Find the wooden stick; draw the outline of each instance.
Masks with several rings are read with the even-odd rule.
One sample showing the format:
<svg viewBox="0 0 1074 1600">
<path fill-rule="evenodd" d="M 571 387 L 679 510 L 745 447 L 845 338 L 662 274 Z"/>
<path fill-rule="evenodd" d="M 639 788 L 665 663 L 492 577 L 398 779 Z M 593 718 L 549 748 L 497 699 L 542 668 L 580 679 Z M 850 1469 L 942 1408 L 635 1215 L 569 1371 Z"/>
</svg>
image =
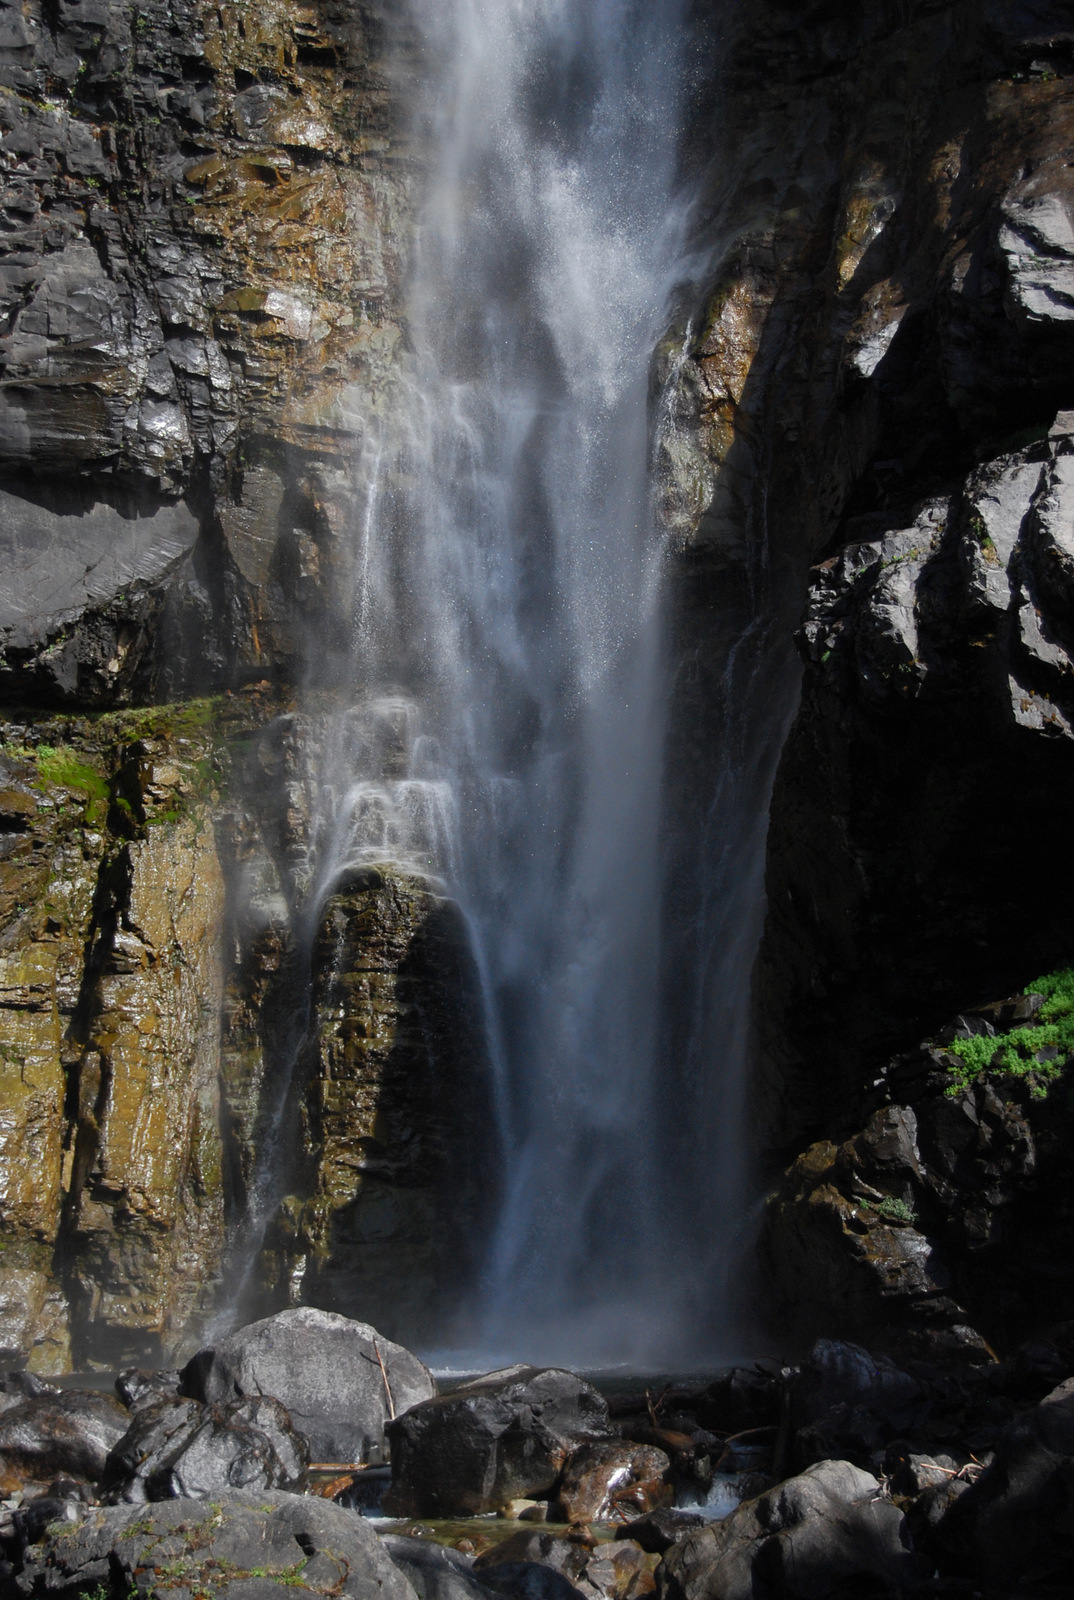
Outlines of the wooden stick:
<svg viewBox="0 0 1074 1600">
<path fill-rule="evenodd" d="M 387 1374 L 383 1360 L 381 1356 L 377 1342 L 373 1340 L 374 1349 L 381 1372 L 387 1397 L 390 1420 L 394 1420 L 396 1414 Z"/>
</svg>

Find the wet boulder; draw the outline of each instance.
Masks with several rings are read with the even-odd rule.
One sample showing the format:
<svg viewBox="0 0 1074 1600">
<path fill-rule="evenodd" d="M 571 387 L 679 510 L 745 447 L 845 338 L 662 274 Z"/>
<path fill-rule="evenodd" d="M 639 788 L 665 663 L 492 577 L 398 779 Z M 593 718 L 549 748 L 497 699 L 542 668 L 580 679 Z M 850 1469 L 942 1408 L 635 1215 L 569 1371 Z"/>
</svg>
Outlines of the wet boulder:
<svg viewBox="0 0 1074 1600">
<path fill-rule="evenodd" d="M 472 1561 L 461 1552 L 426 1539 L 389 1534 L 381 1536 L 382 1546 L 409 1582 L 420 1600 L 488 1600 L 489 1594 L 472 1572 Z"/>
<path fill-rule="evenodd" d="M 60 1392 L 56 1387 L 32 1373 L 22 1370 L 11 1370 L 0 1375 L 0 1413 L 13 1409 L 27 1399 L 33 1399 L 48 1395 L 54 1395 Z"/>
<path fill-rule="evenodd" d="M 817 1600 L 834 1592 L 896 1597 L 931 1575 L 931 1566 L 908 1549 L 904 1514 L 892 1503 L 879 1498 L 879 1480 L 846 1461 L 826 1461 L 746 1502 L 721 1523 L 710 1524 L 690 1534 L 667 1552 L 658 1570 L 657 1581 L 662 1600 L 755 1600 L 759 1594 L 779 1595 L 780 1600 Z"/>
<path fill-rule="evenodd" d="M 553 1489 L 570 1454 L 588 1441 L 609 1439 L 614 1435 L 605 1400 L 593 1386 L 569 1371 L 518 1365 L 483 1376 L 439 1398 L 418 1404 L 388 1426 L 392 1464 L 392 1485 L 382 1504 L 389 1516 L 474 1516 L 506 1505 L 518 1498 L 546 1494 Z"/>
<path fill-rule="evenodd" d="M 486 1589 L 509 1600 L 593 1600 L 592 1592 L 577 1588 L 563 1574 L 544 1564 L 533 1562 L 503 1562 L 487 1570 L 483 1579 Z"/>
<path fill-rule="evenodd" d="M 614 1506 L 631 1506 L 625 1495 L 632 1486 L 643 1484 L 658 1485 L 670 1468 L 669 1458 L 663 1451 L 648 1445 L 608 1440 L 587 1443 L 571 1455 L 565 1467 L 559 1489 L 558 1508 L 560 1519 L 571 1524 L 608 1519 Z"/>
<path fill-rule="evenodd" d="M 698 1513 L 667 1506 L 658 1508 L 633 1521 L 630 1526 L 630 1539 L 648 1553 L 662 1555 L 694 1530 L 705 1525 L 706 1519 Z"/>
<path fill-rule="evenodd" d="M 178 1395 L 179 1375 L 177 1370 L 153 1370 L 130 1368 L 120 1372 L 115 1381 L 115 1389 L 120 1400 L 132 1413 L 165 1398 L 173 1398 Z"/>
<path fill-rule="evenodd" d="M 369 1522 L 319 1498 L 259 1490 L 255 1493 L 225 1492 L 210 1503 L 182 1498 L 151 1505 L 92 1508 L 79 1526 L 57 1528 L 17 1563 L 16 1588 L 25 1597 L 92 1592 L 122 1597 L 135 1593 L 158 1600 L 173 1600 L 180 1594 L 210 1594 L 221 1600 L 285 1600 L 299 1592 L 371 1600 L 414 1600 L 414 1591 L 383 1549 Z"/>
<path fill-rule="evenodd" d="M 485 1575 L 502 1566 L 536 1563 L 557 1572 L 573 1583 L 580 1577 L 589 1557 L 587 1545 L 544 1531 L 520 1531 L 497 1543 L 474 1560 L 474 1572 L 484 1580 Z"/>
<path fill-rule="evenodd" d="M 0 1457 L 10 1470 L 42 1483 L 61 1473 L 96 1481 L 101 1478 L 110 1451 L 126 1432 L 131 1420 L 129 1412 L 109 1395 L 92 1391 L 52 1391 L 27 1396 L 0 1413 Z"/>
<path fill-rule="evenodd" d="M 137 1503 L 175 1498 L 205 1499 L 230 1489 L 278 1489 L 297 1491 L 304 1487 L 309 1459 L 307 1441 L 292 1426 L 286 1410 L 272 1397 L 259 1396 L 210 1407 L 186 1398 L 162 1399 L 139 1410 L 130 1427 L 109 1456 L 104 1492 L 109 1501 Z"/>
<path fill-rule="evenodd" d="M 655 1589 L 654 1562 L 633 1540 L 623 1539 L 600 1544 L 592 1552 L 584 1570 L 583 1581 L 609 1600 L 632 1600 L 650 1593 Z"/>
<path fill-rule="evenodd" d="M 263 1395 L 275 1396 L 287 1410 L 295 1428 L 308 1439 L 313 1461 L 346 1464 L 379 1464 L 385 1460 L 385 1425 L 388 1419 L 436 1395 L 436 1382 L 424 1364 L 408 1351 L 384 1338 L 372 1327 L 333 1313 L 305 1307 L 288 1310 L 254 1323 L 196 1354 L 182 1371 L 180 1385 L 182 1395 L 210 1404 Z"/>
</svg>

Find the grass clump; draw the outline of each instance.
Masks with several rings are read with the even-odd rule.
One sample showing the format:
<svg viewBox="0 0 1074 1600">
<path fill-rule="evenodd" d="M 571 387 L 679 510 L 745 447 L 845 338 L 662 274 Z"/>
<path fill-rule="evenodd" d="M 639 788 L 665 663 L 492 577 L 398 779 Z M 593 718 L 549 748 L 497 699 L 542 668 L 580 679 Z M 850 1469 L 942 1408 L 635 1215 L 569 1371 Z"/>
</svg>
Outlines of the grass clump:
<svg viewBox="0 0 1074 1600">
<path fill-rule="evenodd" d="M 108 783 L 97 769 L 88 763 L 78 751 L 69 745 L 52 746 L 43 744 L 37 747 L 35 754 L 39 773 L 46 782 L 67 788 L 83 795 L 90 801 L 100 801 L 108 799 Z"/>
<path fill-rule="evenodd" d="M 950 1068 L 954 1081 L 947 1092 L 955 1095 L 971 1084 L 981 1073 L 988 1071 L 1016 1078 L 1032 1078 L 1030 1092 L 1036 1098 L 1044 1098 L 1052 1084 L 1061 1074 L 1067 1058 L 1074 1052 L 1074 966 L 1045 976 L 1027 985 L 1026 993 L 1044 997 L 1035 1023 L 1013 1028 L 998 1036 L 978 1036 L 953 1041 L 946 1049 L 958 1062 Z"/>
<path fill-rule="evenodd" d="M 33 754 L 40 778 L 49 784 L 65 789 L 79 796 L 84 804 L 85 821 L 93 827 L 103 823 L 106 817 L 109 799 L 109 784 L 98 768 L 86 760 L 83 754 L 73 747 L 65 744 L 57 745 L 39 744 Z"/>
</svg>

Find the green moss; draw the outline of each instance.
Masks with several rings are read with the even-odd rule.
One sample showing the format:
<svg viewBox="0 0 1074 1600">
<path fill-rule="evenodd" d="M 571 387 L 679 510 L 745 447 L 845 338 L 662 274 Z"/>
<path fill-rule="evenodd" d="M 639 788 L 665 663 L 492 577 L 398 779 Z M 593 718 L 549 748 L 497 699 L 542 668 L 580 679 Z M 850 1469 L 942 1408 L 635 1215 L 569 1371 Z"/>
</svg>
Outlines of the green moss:
<svg viewBox="0 0 1074 1600">
<path fill-rule="evenodd" d="M 1074 968 L 1064 968 L 1036 980 L 1027 986 L 1025 993 L 1044 997 L 1036 1023 L 1013 1028 L 998 1036 L 982 1036 L 956 1040 L 947 1048 L 957 1061 L 950 1069 L 954 1080 L 947 1093 L 957 1094 L 986 1071 L 1016 1078 L 1032 1079 L 1031 1092 L 1035 1098 L 1043 1098 L 1051 1085 L 1063 1072 L 1068 1057 L 1074 1054 Z M 1044 1051 L 1055 1053 L 1053 1059 L 1041 1059 Z"/>
<path fill-rule="evenodd" d="M 39 774 L 48 783 L 67 788 L 83 795 L 87 800 L 102 802 L 108 799 L 108 783 L 97 768 L 89 763 L 79 751 L 68 745 L 53 746 L 42 744 L 36 748 L 36 762 Z"/>
</svg>

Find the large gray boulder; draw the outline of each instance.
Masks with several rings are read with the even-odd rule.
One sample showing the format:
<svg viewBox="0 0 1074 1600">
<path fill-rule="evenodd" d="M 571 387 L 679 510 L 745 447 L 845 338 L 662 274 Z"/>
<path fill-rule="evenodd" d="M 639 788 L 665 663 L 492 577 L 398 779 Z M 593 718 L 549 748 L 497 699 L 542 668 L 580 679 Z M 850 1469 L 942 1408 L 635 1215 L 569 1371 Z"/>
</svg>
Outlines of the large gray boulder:
<svg viewBox="0 0 1074 1600">
<path fill-rule="evenodd" d="M 295 1308 L 251 1324 L 195 1355 L 181 1373 L 181 1394 L 210 1404 L 267 1394 L 282 1402 L 295 1428 L 309 1440 L 312 1461 L 377 1465 L 385 1460 L 385 1425 L 391 1417 L 435 1396 L 438 1388 L 430 1372 L 416 1356 L 380 1335 L 374 1328 L 339 1315 L 310 1308 Z"/>
<path fill-rule="evenodd" d="M 322 1499 L 259 1489 L 257 1493 L 226 1492 L 211 1502 L 178 1498 L 150 1506 L 92 1507 L 78 1527 L 60 1524 L 47 1532 L 43 1542 L 24 1553 L 9 1592 L 29 1598 L 93 1593 L 121 1600 L 135 1592 L 147 1600 L 175 1600 L 179 1594 L 211 1594 L 223 1600 L 286 1600 L 297 1592 L 350 1597 L 354 1600 L 416 1600 L 413 1589 L 382 1548 L 369 1522 Z"/>
<path fill-rule="evenodd" d="M 758 1595 L 780 1596 L 780 1600 L 819 1600 L 831 1593 L 851 1594 L 854 1582 L 871 1596 L 899 1595 L 930 1576 L 930 1565 L 909 1550 L 903 1513 L 891 1502 L 878 1498 L 879 1480 L 848 1462 L 824 1461 L 739 1507 L 728 1519 L 694 1531 L 667 1552 L 657 1572 L 660 1600 L 755 1600 Z"/>
<path fill-rule="evenodd" d="M 544 1494 L 553 1488 L 570 1453 L 584 1442 L 614 1437 L 605 1400 L 594 1387 L 571 1372 L 522 1365 L 487 1374 L 437 1399 L 424 1402 L 389 1424 L 393 1484 L 382 1505 L 388 1514 L 402 1516 L 468 1516 L 494 1510 L 517 1498 Z"/>
<path fill-rule="evenodd" d="M 307 1439 L 294 1431 L 285 1408 L 273 1397 L 259 1396 L 210 1407 L 192 1399 L 164 1398 L 139 1410 L 129 1429 L 110 1454 L 105 1479 L 106 1499 L 134 1503 L 172 1498 L 209 1498 L 224 1490 L 269 1488 L 299 1491 L 304 1487 L 309 1459 Z"/>
</svg>

